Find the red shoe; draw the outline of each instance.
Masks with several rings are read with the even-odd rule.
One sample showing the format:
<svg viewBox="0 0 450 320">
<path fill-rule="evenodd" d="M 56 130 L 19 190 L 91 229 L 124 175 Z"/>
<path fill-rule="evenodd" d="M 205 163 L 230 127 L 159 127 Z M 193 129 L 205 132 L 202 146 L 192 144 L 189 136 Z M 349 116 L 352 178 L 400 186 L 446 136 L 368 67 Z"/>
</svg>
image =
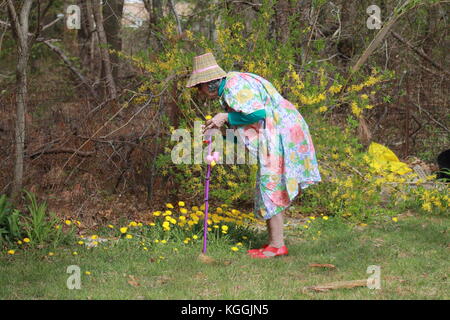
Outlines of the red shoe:
<svg viewBox="0 0 450 320">
<path fill-rule="evenodd" d="M 286 246 L 283 246 L 279 248 L 271 247 L 272 246 L 267 246 L 266 248 L 250 256 L 253 258 L 260 258 L 262 259 L 267 258 L 271 258 L 275 257 L 288 255 L 288 250 Z M 275 254 L 269 256 L 264 254 L 264 252 L 271 252 Z"/>
<path fill-rule="evenodd" d="M 267 247 L 269 246 L 269 244 L 265 244 L 264 246 L 263 244 L 263 247 L 256 249 L 251 249 L 246 252 L 250 255 L 256 254 L 263 250 Z"/>
</svg>

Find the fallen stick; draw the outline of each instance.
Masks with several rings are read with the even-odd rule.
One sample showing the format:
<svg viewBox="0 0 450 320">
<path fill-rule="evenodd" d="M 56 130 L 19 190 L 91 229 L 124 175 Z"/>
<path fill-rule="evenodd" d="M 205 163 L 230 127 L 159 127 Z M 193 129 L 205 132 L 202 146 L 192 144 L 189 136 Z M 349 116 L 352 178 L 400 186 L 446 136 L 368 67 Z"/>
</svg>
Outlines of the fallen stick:
<svg viewBox="0 0 450 320">
<path fill-rule="evenodd" d="M 324 268 L 335 269 L 336 267 L 335 265 L 331 264 L 317 264 L 311 263 L 313 264 L 309 264 L 309 267 L 316 268 Z"/>
<path fill-rule="evenodd" d="M 318 292 L 324 292 L 335 289 L 346 289 L 358 287 L 363 287 L 367 286 L 367 279 L 362 279 L 364 280 L 358 280 L 342 281 L 319 285 L 315 286 L 305 287 L 305 289 Z"/>
</svg>

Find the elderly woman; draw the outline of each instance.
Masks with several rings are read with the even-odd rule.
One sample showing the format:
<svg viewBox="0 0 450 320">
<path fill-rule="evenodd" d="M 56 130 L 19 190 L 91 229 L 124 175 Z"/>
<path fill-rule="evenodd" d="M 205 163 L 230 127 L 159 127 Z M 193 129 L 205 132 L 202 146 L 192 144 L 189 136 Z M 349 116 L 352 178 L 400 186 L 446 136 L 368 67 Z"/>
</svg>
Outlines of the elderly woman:
<svg viewBox="0 0 450 320">
<path fill-rule="evenodd" d="M 313 184 L 321 181 L 313 143 L 309 132 L 309 128 L 304 119 L 292 103 L 282 97 L 270 82 L 255 74 L 240 72 L 225 72 L 218 66 L 214 57 L 210 52 L 194 58 L 194 68 L 186 87 L 197 87 L 202 94 L 211 99 L 219 99 L 226 112 L 219 113 L 206 122 L 205 130 L 222 127 L 226 123 L 235 128 L 250 153 L 255 156 L 258 161 L 258 171 L 256 184 L 255 215 L 266 220 L 269 238 L 267 243 L 262 248 L 249 250 L 248 254 L 255 258 L 268 258 L 287 255 L 288 250 L 284 243 L 283 228 L 283 213 L 298 194 L 300 189 L 304 189 Z M 266 152 L 262 153 L 261 148 L 265 148 Z"/>
</svg>

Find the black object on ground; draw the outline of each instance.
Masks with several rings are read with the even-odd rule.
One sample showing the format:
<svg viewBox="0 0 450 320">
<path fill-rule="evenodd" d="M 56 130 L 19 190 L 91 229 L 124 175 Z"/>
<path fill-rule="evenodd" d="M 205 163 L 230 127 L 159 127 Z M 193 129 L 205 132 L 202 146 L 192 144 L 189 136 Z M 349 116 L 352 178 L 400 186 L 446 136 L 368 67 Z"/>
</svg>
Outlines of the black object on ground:
<svg viewBox="0 0 450 320">
<path fill-rule="evenodd" d="M 450 149 L 448 149 L 439 154 L 437 158 L 437 162 L 440 170 L 437 174 L 437 179 L 444 179 L 445 182 L 450 182 Z"/>
</svg>

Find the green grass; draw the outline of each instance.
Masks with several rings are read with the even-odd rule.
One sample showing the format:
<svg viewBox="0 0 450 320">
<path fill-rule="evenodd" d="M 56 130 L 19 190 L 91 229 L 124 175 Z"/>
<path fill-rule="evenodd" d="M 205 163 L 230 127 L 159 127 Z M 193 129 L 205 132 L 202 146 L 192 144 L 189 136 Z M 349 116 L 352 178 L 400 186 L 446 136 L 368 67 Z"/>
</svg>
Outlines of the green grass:
<svg viewBox="0 0 450 320">
<path fill-rule="evenodd" d="M 448 265 L 449 223 L 448 218 L 404 216 L 397 223 L 390 221 L 365 227 L 351 227 L 340 220 L 331 218 L 327 222 L 317 218 L 307 230 L 300 226 L 287 230 L 287 244 L 290 250 L 288 257 L 255 261 L 244 254 L 250 243 L 242 241 L 244 245 L 237 253 L 229 250 L 239 239 L 214 241 L 209 247 L 208 254 L 218 260 L 213 264 L 202 264 L 197 258 L 201 248 L 201 238 L 186 246 L 180 241 L 149 245 L 147 251 L 143 250 L 137 239 L 122 240 L 115 246 L 101 244 L 98 248 L 88 249 L 78 246 L 58 249 L 52 257 L 47 257 L 47 251 L 38 249 L 19 251 L 14 255 L 1 254 L 0 259 L 0 299 L 7 299 L 448 299 Z M 305 291 L 303 287 L 344 280 L 366 279 L 369 275 L 365 271 L 369 265 L 379 265 L 381 269 L 381 290 L 373 290 L 363 287 L 348 289 L 339 289 L 320 293 Z M 81 269 L 81 290 L 68 290 L 65 283 L 70 275 L 65 271 L 68 265 L 78 265 Z M 321 270 L 309 268 L 309 263 L 332 263 L 337 269 Z M 319 232 L 318 240 L 312 240 Z M 71 254 L 76 250 L 77 256 Z"/>
</svg>

